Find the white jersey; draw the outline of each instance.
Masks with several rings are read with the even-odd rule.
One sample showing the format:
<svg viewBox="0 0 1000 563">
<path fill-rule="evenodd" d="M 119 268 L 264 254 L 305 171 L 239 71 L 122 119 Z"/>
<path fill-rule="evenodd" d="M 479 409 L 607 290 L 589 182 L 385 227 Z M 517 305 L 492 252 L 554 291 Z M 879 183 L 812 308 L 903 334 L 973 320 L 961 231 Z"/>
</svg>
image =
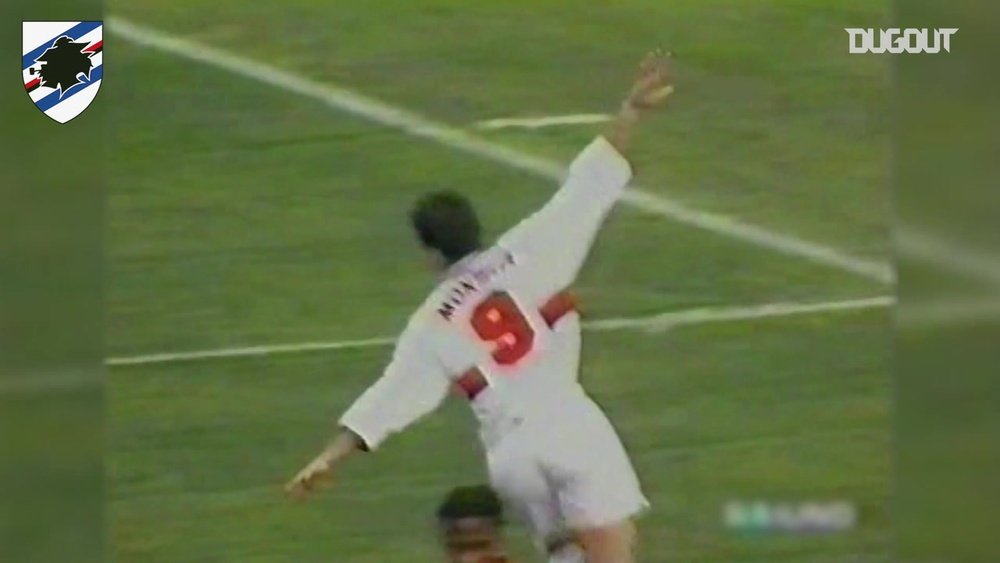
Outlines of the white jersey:
<svg viewBox="0 0 1000 563">
<path fill-rule="evenodd" d="M 581 339 L 579 318 L 566 291 L 576 277 L 602 224 L 632 176 L 628 162 L 602 137 L 598 137 L 576 157 L 561 188 L 542 208 L 502 236 L 496 245 L 457 262 L 412 317 L 399 339 L 391 361 L 381 378 L 348 409 L 339 422 L 359 436 L 371 450 L 387 438 L 435 409 L 454 388 L 467 396 L 481 425 L 481 435 L 488 448 L 511 427 L 532 416 L 560 409 L 561 404 L 585 397 L 577 381 Z"/>
</svg>

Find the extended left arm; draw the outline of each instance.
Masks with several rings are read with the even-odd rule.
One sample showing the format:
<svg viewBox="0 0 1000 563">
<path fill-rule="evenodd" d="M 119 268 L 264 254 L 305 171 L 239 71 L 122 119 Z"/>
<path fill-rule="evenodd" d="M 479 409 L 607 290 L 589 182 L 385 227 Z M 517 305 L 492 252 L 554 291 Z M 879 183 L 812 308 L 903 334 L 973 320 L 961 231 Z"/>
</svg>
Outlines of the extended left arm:
<svg viewBox="0 0 1000 563">
<path fill-rule="evenodd" d="M 286 492 L 290 495 L 297 498 L 304 498 L 311 492 L 319 488 L 325 483 L 331 480 L 336 467 L 357 451 L 367 449 L 362 439 L 350 429 L 343 429 L 320 454 L 296 475 L 286 486 Z"/>
<path fill-rule="evenodd" d="M 358 398 L 340 419 L 341 430 L 322 451 L 285 486 L 287 493 L 293 497 L 302 498 L 331 480 L 336 468 L 356 452 L 374 450 L 390 435 L 403 429 L 434 410 L 446 398 L 450 382 L 430 355 L 418 343 L 412 334 L 404 333 L 397 346 L 391 362 L 380 379 Z"/>
</svg>

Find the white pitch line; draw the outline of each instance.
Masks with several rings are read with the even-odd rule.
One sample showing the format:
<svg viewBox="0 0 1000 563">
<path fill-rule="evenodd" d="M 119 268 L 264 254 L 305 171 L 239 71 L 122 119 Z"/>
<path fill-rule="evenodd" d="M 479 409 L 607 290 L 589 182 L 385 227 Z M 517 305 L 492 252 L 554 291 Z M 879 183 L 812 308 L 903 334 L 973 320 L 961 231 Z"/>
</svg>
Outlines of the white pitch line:
<svg viewBox="0 0 1000 563">
<path fill-rule="evenodd" d="M 576 125 L 602 123 L 610 120 L 612 116 L 605 114 L 572 114 L 570 115 L 548 116 L 528 118 L 500 118 L 480 121 L 475 124 L 476 128 L 484 130 L 494 130 L 508 128 L 519 128 L 534 129 L 553 126 L 568 125 Z"/>
<path fill-rule="evenodd" d="M 948 273 L 984 281 L 995 287 L 1000 287 L 1000 255 L 981 249 L 977 249 L 955 240 L 949 240 L 938 235 L 916 229 L 910 226 L 902 225 L 893 230 L 893 241 L 896 249 L 900 256 L 935 266 Z"/>
<path fill-rule="evenodd" d="M 905 300 L 896 312 L 895 318 L 897 329 L 924 329 L 968 326 L 983 323 L 994 323 L 1000 320 L 1000 300 L 992 296 L 969 296 L 958 299 L 939 299 L 935 300 L 915 298 Z"/>
<path fill-rule="evenodd" d="M 314 342 L 230 348 L 186 352 L 162 353 L 120 358 L 111 358 L 105 362 L 110 366 L 121 366 L 166 363 L 212 359 L 277 355 L 319 351 L 367 348 L 392 345 L 396 339 L 392 337 L 377 337 L 374 338 L 325 342 Z"/>
<path fill-rule="evenodd" d="M 894 298 L 886 296 L 842 301 L 815 303 L 776 303 L 751 306 L 719 308 L 701 308 L 671 312 L 640 318 L 624 318 L 599 320 L 586 323 L 586 328 L 598 331 L 620 330 L 624 329 L 641 330 L 652 333 L 661 332 L 683 326 L 723 322 L 729 322 L 830 312 L 889 307 L 894 303 Z"/>
<path fill-rule="evenodd" d="M 201 63 L 324 103 L 329 106 L 447 147 L 550 180 L 560 181 L 566 168 L 560 163 L 528 154 L 472 135 L 460 129 L 439 123 L 421 115 L 380 101 L 341 87 L 313 80 L 275 66 L 241 56 L 191 40 L 133 23 L 118 17 L 111 17 L 106 22 L 110 32 L 132 43 Z M 704 230 L 739 240 L 789 256 L 794 256 L 856 274 L 887 284 L 892 283 L 894 276 L 891 267 L 886 263 L 850 255 L 839 250 L 790 235 L 779 233 L 729 217 L 688 207 L 677 201 L 633 187 L 622 199 L 626 204 Z"/>
<path fill-rule="evenodd" d="M 872 298 L 820 303 L 777 303 L 743 307 L 702 308 L 631 318 L 617 318 L 584 322 L 582 328 L 598 332 L 630 329 L 651 332 L 661 332 L 678 327 L 711 323 L 742 321 L 809 314 L 889 307 L 895 302 L 892 297 L 876 297 Z M 128 366 L 185 362 L 214 359 L 278 355 L 319 351 L 357 349 L 388 346 L 395 342 L 394 337 L 378 337 L 366 339 L 269 345 L 183 352 L 163 353 L 106 359 L 107 366 Z"/>
</svg>

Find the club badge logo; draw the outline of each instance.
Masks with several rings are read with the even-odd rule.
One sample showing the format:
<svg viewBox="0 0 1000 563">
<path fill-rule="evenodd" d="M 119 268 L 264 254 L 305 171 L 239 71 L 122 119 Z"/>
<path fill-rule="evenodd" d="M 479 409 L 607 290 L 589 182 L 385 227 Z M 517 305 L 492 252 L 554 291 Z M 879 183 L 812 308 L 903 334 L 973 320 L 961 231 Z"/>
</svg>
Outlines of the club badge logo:
<svg viewBox="0 0 1000 563">
<path fill-rule="evenodd" d="M 60 123 L 65 123 L 79 115 L 88 107 L 97 95 L 103 75 L 103 21 L 37 21 L 22 23 L 22 73 L 26 91 L 32 102 L 47 116 Z"/>
</svg>

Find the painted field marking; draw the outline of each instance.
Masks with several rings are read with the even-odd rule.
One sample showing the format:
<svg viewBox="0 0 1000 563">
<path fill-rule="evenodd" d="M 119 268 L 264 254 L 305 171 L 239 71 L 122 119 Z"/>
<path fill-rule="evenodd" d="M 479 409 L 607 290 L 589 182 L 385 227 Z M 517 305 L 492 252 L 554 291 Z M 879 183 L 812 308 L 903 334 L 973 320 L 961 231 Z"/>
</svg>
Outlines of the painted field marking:
<svg viewBox="0 0 1000 563">
<path fill-rule="evenodd" d="M 614 318 L 583 322 L 583 329 L 600 332 L 620 330 L 640 330 L 651 333 L 657 333 L 680 327 L 713 323 L 743 321 L 800 315 L 890 307 L 895 302 L 891 296 L 815 303 L 775 303 L 753 306 L 708 308 L 701 308 L 669 312 L 655 315 L 626 318 Z M 107 366 L 128 366 L 186 362 L 215 359 L 270 356 L 322 351 L 359 349 L 391 346 L 395 341 L 394 337 L 377 337 L 364 339 L 265 345 L 204 350 L 160 353 L 106 359 Z"/>
<path fill-rule="evenodd" d="M 894 247 L 900 256 L 922 263 L 934 266 L 946 273 L 973 280 L 978 280 L 988 283 L 994 288 L 1000 288 L 1000 255 L 980 248 L 975 248 L 965 243 L 905 225 L 897 225 L 893 232 Z"/>
<path fill-rule="evenodd" d="M 511 128 L 535 129 L 554 126 L 575 125 L 602 123 L 612 120 L 612 116 L 605 114 L 573 114 L 567 115 L 535 117 L 507 118 L 498 118 L 476 122 L 475 127 L 482 130 L 493 130 Z"/>
<path fill-rule="evenodd" d="M 886 296 L 868 298 L 827 302 L 805 303 L 775 303 L 759 305 L 716 308 L 700 308 L 678 311 L 673 311 L 646 317 L 597 320 L 585 324 L 585 328 L 597 331 L 606 331 L 628 329 L 656 333 L 684 326 L 724 322 L 742 321 L 820 313 L 890 307 L 894 302 L 894 298 Z"/>
<path fill-rule="evenodd" d="M 474 156 L 557 182 L 562 178 L 565 166 L 555 161 L 537 157 L 472 135 L 463 130 L 434 121 L 417 113 L 382 102 L 342 87 L 310 79 L 284 69 L 116 17 L 110 17 L 106 22 L 110 33 L 132 43 L 210 66 L 321 102 L 331 107 Z M 801 258 L 888 284 L 893 282 L 894 274 L 890 265 L 880 261 L 854 256 L 837 249 L 789 235 L 776 232 L 723 215 L 691 208 L 675 200 L 633 187 L 623 196 L 623 202 L 646 212 L 786 255 Z"/>
</svg>

